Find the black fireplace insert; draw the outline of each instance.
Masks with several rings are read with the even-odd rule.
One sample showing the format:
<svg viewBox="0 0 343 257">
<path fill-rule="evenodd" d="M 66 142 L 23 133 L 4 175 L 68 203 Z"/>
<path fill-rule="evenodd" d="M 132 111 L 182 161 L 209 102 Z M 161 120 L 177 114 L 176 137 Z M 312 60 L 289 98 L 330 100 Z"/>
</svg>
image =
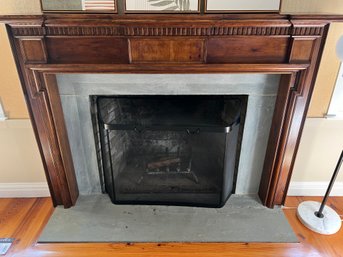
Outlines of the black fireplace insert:
<svg viewBox="0 0 343 257">
<path fill-rule="evenodd" d="M 153 204 L 219 207 L 223 206 L 232 193 L 233 189 L 236 160 L 240 130 L 242 107 L 242 98 L 238 96 L 162 96 L 93 96 L 92 102 L 94 103 L 93 122 L 99 147 L 98 158 L 103 191 L 107 193 L 114 204 Z"/>
</svg>

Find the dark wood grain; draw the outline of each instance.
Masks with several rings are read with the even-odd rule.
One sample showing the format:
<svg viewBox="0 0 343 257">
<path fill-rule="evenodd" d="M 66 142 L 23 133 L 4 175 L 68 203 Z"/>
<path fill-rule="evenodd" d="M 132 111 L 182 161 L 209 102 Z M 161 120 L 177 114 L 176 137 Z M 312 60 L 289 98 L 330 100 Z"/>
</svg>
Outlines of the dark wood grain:
<svg viewBox="0 0 343 257">
<path fill-rule="evenodd" d="M 68 164 L 63 162 L 63 156 L 69 152 L 62 153 L 59 143 L 55 125 L 52 113 L 52 109 L 51 100 L 47 94 L 44 77 L 41 73 L 29 70 L 26 65 L 29 63 L 35 63 L 46 64 L 46 58 L 39 59 L 42 56 L 49 56 L 43 44 L 36 44 L 37 40 L 41 40 L 41 36 L 30 35 L 26 43 L 26 49 L 30 50 L 30 56 L 36 56 L 33 62 L 26 62 L 26 53 L 22 51 L 22 41 L 26 38 L 22 37 L 9 37 L 15 57 L 25 97 L 28 104 L 28 108 L 42 160 L 54 205 L 59 205 L 63 204 L 66 207 L 70 207 L 75 204 L 78 195 L 76 181 L 71 180 L 75 174 L 73 169 L 68 169 Z M 31 48 L 30 42 L 34 43 Z M 59 126 L 64 126 L 64 120 L 63 123 Z"/>
<path fill-rule="evenodd" d="M 148 39 L 134 38 L 130 40 L 130 49 L 131 63 L 152 63 L 156 62 L 175 63 L 203 63 L 204 61 L 205 39 L 183 38 L 178 38 L 168 39 L 162 38 Z"/>
<path fill-rule="evenodd" d="M 46 40 L 47 49 L 49 54 L 49 62 L 52 63 L 100 63 L 128 63 L 129 61 L 128 46 L 127 39 L 123 38 L 101 37 L 92 38 L 66 37 L 48 37 Z"/>
<path fill-rule="evenodd" d="M 272 207 L 274 200 L 276 185 L 273 183 L 278 180 L 279 173 L 274 171 L 279 170 L 278 166 L 281 159 L 282 162 L 282 157 L 280 157 L 281 152 L 280 146 L 283 134 L 284 134 L 282 130 L 285 129 L 284 122 L 286 118 L 287 106 L 290 96 L 291 90 L 296 82 L 296 73 L 292 74 L 294 75 L 288 76 L 283 75 L 280 82 L 274 113 L 272 122 L 266 154 L 263 170 L 262 177 L 259 190 L 259 195 L 263 202 L 263 204 Z"/>
<path fill-rule="evenodd" d="M 291 95 L 291 101 L 289 102 L 286 127 L 288 129 L 284 152 L 279 172 L 279 179 L 273 183 L 277 183 L 275 193 L 275 197 L 272 202 L 275 204 L 283 204 L 286 198 L 296 156 L 298 149 L 305 121 L 316 79 L 328 29 L 327 25 L 322 38 L 317 38 L 314 42 L 310 59 L 310 65 L 306 72 L 302 72 L 299 74 L 298 81 Z"/>
<path fill-rule="evenodd" d="M 127 65 L 119 64 L 99 64 L 95 65 L 89 64 L 85 65 L 75 64 L 51 64 L 47 65 L 43 64 L 28 64 L 26 67 L 33 71 L 38 71 L 46 73 L 89 73 L 93 72 L 98 73 L 147 73 L 151 74 L 160 73 L 162 74 L 175 73 L 183 74 L 181 73 L 253 73 L 251 72 L 270 74 L 291 74 L 295 72 L 308 70 L 310 64 L 230 64 L 209 64 L 169 63 L 157 64 L 159 63 L 150 63 L 148 64 L 131 64 Z"/>
<path fill-rule="evenodd" d="M 310 63 L 313 50 L 313 49 L 315 45 L 316 38 L 293 38 L 292 43 L 292 48 L 291 52 L 289 56 L 289 62 L 294 63 Z"/>
<path fill-rule="evenodd" d="M 42 38 L 34 38 L 32 39 L 23 39 L 19 41 L 20 48 L 25 62 L 28 63 L 46 63 L 47 61 L 45 46 L 44 42 Z"/>
<path fill-rule="evenodd" d="M 64 171 L 65 177 L 65 183 L 68 188 L 68 193 L 70 196 L 71 201 L 71 205 L 75 204 L 79 194 L 78 189 L 72 156 L 68 138 L 67 130 L 65 125 L 65 121 L 58 87 L 55 75 L 50 74 L 46 74 L 43 78 L 47 94 L 49 98 L 52 117 L 55 127 L 56 134 L 63 164 Z"/>
<path fill-rule="evenodd" d="M 283 63 L 286 61 L 289 44 L 289 37 L 249 37 L 249 40 L 243 37 L 215 38 L 208 39 L 207 52 L 207 62 L 210 63 Z"/>
</svg>

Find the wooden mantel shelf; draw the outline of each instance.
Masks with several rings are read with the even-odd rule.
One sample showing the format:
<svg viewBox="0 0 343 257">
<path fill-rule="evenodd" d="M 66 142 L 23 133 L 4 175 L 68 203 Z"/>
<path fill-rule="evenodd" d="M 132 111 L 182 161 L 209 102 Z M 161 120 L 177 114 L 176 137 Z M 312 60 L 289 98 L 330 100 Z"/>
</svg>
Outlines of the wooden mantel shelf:
<svg viewBox="0 0 343 257">
<path fill-rule="evenodd" d="M 134 64 L 130 65 L 112 64 L 86 64 L 88 65 L 80 64 L 81 65 L 74 64 L 28 64 L 27 67 L 33 71 L 37 71 L 57 74 L 76 73 L 89 73 L 93 72 L 100 73 L 113 73 L 114 69 L 118 73 L 147 73 L 152 74 L 156 73 L 163 74 L 169 74 L 172 72 L 181 73 L 250 73 L 253 71 L 257 73 L 272 74 L 290 74 L 302 70 L 306 70 L 309 66 L 309 64 L 277 64 L 279 65 L 271 64 L 206 64 L 208 65 L 200 64 L 171 64 L 167 63 L 163 65 L 163 69 L 161 68 L 161 64 Z"/>
<path fill-rule="evenodd" d="M 42 158 L 54 205 L 63 205 L 68 208 L 76 203 L 78 191 L 55 75 L 59 73 L 229 73 L 272 73 L 282 74 L 268 145 L 260 187 L 259 195 L 264 205 L 270 207 L 284 203 L 300 138 L 329 25 L 331 20 L 341 20 L 338 16 L 327 17 L 321 16 L 286 16 L 274 14 L 181 14 L 166 15 L 136 14 L 121 15 L 109 14 L 73 14 L 52 13 L 43 15 L 25 16 L 0 16 L 0 22 L 6 23 L 9 35 Z"/>
</svg>

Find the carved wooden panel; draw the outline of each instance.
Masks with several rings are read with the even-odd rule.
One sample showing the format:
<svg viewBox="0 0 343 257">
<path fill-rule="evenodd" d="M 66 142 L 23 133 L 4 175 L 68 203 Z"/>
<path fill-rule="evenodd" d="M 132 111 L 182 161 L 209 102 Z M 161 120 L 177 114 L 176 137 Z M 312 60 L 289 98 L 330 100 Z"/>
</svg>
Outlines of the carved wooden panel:
<svg viewBox="0 0 343 257">
<path fill-rule="evenodd" d="M 277 159 L 281 156 L 277 156 L 283 153 L 279 153 L 282 142 L 283 137 L 285 137 L 284 133 L 280 133 L 284 125 L 284 120 L 287 115 L 287 103 L 289 100 L 291 89 L 294 85 L 296 77 L 295 73 L 292 76 L 283 75 L 280 82 L 274 113 L 266 154 L 264 164 L 262 177 L 265 178 L 261 182 L 259 193 L 260 198 L 263 199 L 264 204 L 268 205 L 268 203 L 273 202 L 275 197 L 275 193 L 271 193 L 276 187 L 275 181 L 278 181 L 278 174 L 274 173 L 273 170 L 279 170 Z"/>
<path fill-rule="evenodd" d="M 292 31 L 292 35 L 296 37 L 297 36 L 305 36 L 312 37 L 316 36 L 319 37 L 323 36 L 323 35 L 325 31 L 325 25 L 328 23 L 325 21 L 319 21 L 313 22 L 306 20 L 293 20 L 292 22 L 293 26 Z"/>
<path fill-rule="evenodd" d="M 318 70 L 320 57 L 322 53 L 324 42 L 319 38 L 314 41 L 313 49 L 311 55 L 309 68 L 304 72 L 299 73 L 297 80 L 292 90 L 290 97 L 291 100 L 288 105 L 288 113 L 286 116 L 284 129 L 287 134 L 287 138 L 284 139 L 285 145 L 283 151 L 283 155 L 279 163 L 280 166 L 278 174 L 278 179 L 274 181 L 276 190 L 274 190 L 275 195 L 272 201 L 280 204 L 284 203 L 287 193 L 298 148 L 306 116 L 307 109 L 308 109 Z"/>
<path fill-rule="evenodd" d="M 153 24 L 148 26 L 140 24 L 133 25 L 129 24 L 125 27 L 117 25 L 105 25 L 99 24 L 98 26 L 90 25 L 81 27 L 72 25 L 68 26 L 50 25 L 46 26 L 44 31 L 47 36 L 275 36 L 290 35 L 291 31 L 291 27 L 290 24 L 279 24 L 271 26 L 267 26 L 258 23 L 254 24 L 235 24 L 235 26 L 230 26 L 230 24 L 213 24 L 209 25 L 203 24 L 186 24 L 186 21 L 178 25 L 166 24 L 161 24 L 157 25 Z M 32 34 L 32 32 L 27 32 L 34 29 L 30 28 L 24 29 L 22 28 L 16 28 L 14 32 L 16 36 Z M 42 35 L 43 31 L 36 29 L 33 32 L 37 35 Z"/>
<path fill-rule="evenodd" d="M 54 205 L 58 205 L 62 204 L 66 207 L 70 207 L 75 204 L 78 196 L 78 190 L 75 177 L 75 172 L 72 163 L 67 163 L 63 156 L 69 152 L 67 150 L 62 154 L 61 142 L 56 135 L 59 133 L 65 133 L 65 131 L 61 130 L 57 133 L 58 126 L 65 126 L 62 124 L 56 125 L 57 120 L 53 116 L 51 110 L 57 103 L 47 95 L 44 78 L 41 73 L 27 69 L 20 58 L 20 70 L 25 75 L 21 81 L 25 83 L 23 89 L 27 98 L 33 127 L 35 131 L 38 140 L 37 140 L 45 169 L 47 180 Z M 63 115 L 61 111 L 59 115 Z M 66 134 L 64 140 L 67 139 Z"/>
<path fill-rule="evenodd" d="M 30 63 L 46 63 L 47 61 L 45 46 L 44 42 L 42 38 L 30 38 L 28 39 L 20 39 L 19 42 L 21 51 L 25 62 Z"/>
<path fill-rule="evenodd" d="M 131 63 L 158 62 L 179 62 L 200 63 L 204 62 L 204 40 L 202 39 L 178 38 L 180 39 L 150 39 L 134 38 L 130 39 L 130 43 Z"/>
<path fill-rule="evenodd" d="M 303 62 L 304 63 L 308 63 L 310 60 L 312 55 L 313 49 L 316 39 L 317 38 L 293 38 L 292 41 L 292 48 L 289 59 L 289 62 L 299 63 Z"/>
<path fill-rule="evenodd" d="M 289 37 L 249 37 L 249 39 L 238 37 L 231 37 L 229 38 L 212 38 L 208 40 L 207 51 L 207 62 L 210 63 L 283 63 L 286 61 L 289 42 Z"/>
<path fill-rule="evenodd" d="M 57 142 L 59 149 L 60 149 L 61 161 L 63 163 L 63 167 L 65 171 L 65 178 L 66 182 L 64 186 L 68 188 L 68 191 L 70 195 L 70 203 L 74 204 L 78 196 L 78 189 L 74 167 L 74 164 L 72 158 L 71 149 L 69 144 L 67 131 L 64 120 L 64 116 L 62 108 L 61 100 L 56 79 L 54 75 L 48 74 L 42 78 L 46 91 L 45 96 L 49 99 L 50 103 L 51 119 L 53 120 L 54 124 Z"/>
<path fill-rule="evenodd" d="M 128 47 L 128 43 L 125 38 L 107 37 L 57 37 L 59 38 L 50 37 L 46 39 L 47 48 L 49 55 L 49 63 L 105 63 L 109 64 L 114 63 L 129 63 Z"/>
</svg>

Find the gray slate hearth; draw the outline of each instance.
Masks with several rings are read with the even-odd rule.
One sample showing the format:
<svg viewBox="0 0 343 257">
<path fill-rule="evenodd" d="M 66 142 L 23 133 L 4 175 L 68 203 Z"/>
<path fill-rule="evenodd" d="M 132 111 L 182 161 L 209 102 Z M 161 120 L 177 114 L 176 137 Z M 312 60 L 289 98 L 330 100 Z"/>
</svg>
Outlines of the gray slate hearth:
<svg viewBox="0 0 343 257">
<path fill-rule="evenodd" d="M 232 196 L 224 207 L 219 209 L 209 208 L 165 206 L 121 205 L 112 205 L 107 195 L 97 195 L 95 196 L 81 196 L 75 207 L 68 209 L 57 207 L 53 215 L 38 241 L 42 243 L 47 242 L 286 242 L 290 243 L 298 241 L 280 208 L 270 209 L 262 206 L 254 196 Z"/>
</svg>

